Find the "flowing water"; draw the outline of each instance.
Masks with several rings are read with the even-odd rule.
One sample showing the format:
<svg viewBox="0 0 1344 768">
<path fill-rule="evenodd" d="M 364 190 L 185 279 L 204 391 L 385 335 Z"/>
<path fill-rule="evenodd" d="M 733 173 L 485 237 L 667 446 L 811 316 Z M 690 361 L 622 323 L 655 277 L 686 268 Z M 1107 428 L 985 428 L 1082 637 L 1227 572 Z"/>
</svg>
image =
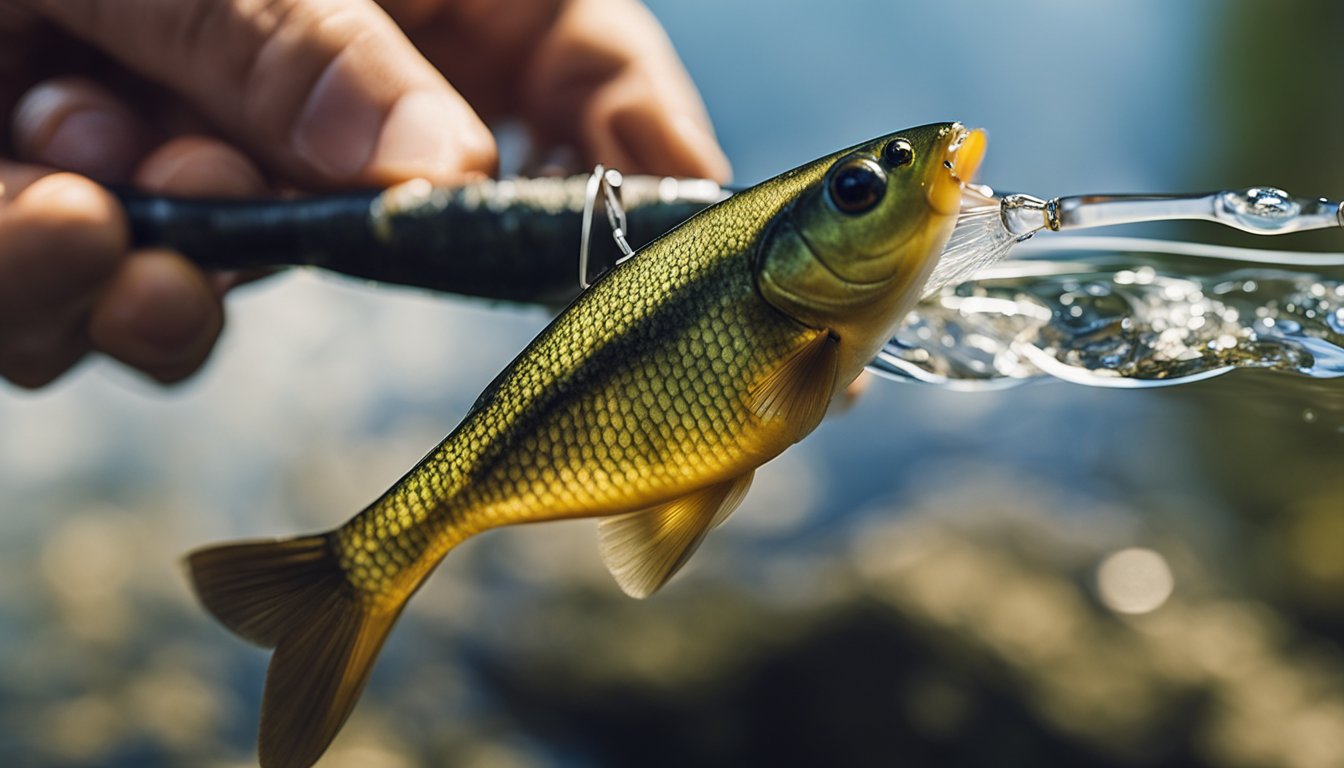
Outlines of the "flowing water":
<svg viewBox="0 0 1344 768">
<path fill-rule="evenodd" d="M 998 388 L 1050 376 L 1080 384 L 1108 387 L 1155 387 L 1195 381 L 1240 368 L 1257 368 L 1320 379 L 1344 377 L 1344 260 L 1330 255 L 1291 254 L 1109 238 L 1073 238 L 1068 243 L 1017 246 L 1012 255 L 1035 258 L 1003 261 L 983 269 L 969 282 L 941 284 L 918 306 L 871 368 L 885 377 L 962 389 Z M 995 253 L 1005 254 L 1009 247 L 996 240 Z"/>
</svg>

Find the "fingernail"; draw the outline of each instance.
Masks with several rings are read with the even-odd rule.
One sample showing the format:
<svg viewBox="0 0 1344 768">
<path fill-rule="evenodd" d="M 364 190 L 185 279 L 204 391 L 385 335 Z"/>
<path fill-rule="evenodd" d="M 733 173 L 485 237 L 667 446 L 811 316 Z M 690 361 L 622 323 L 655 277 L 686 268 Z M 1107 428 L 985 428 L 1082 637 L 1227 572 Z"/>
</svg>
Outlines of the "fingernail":
<svg viewBox="0 0 1344 768">
<path fill-rule="evenodd" d="M 181 196 L 244 197 L 257 194 L 266 188 L 265 181 L 253 165 L 235 151 L 214 145 L 210 140 L 193 137 L 181 137 L 155 151 L 135 172 L 135 183 L 151 191 L 166 192 Z"/>
<path fill-rule="evenodd" d="M 346 56 L 338 56 L 320 77 L 308 99 L 295 126 L 292 141 L 298 155 L 328 177 L 343 180 L 354 176 L 366 165 L 376 143 L 385 112 L 384 107 L 374 103 L 359 85 L 358 74 L 350 71 Z"/>
<path fill-rule="evenodd" d="M 125 178 L 139 152 L 136 126 L 133 118 L 114 109 L 79 105 L 82 100 L 61 85 L 38 85 L 25 94 L 15 109 L 13 121 L 16 140 L 23 154 L 33 160 L 83 174 L 101 181 L 113 181 Z"/>
<path fill-rule="evenodd" d="M 387 183 L 423 176 L 435 181 L 448 181 L 477 164 L 479 156 L 493 156 L 491 147 L 482 147 L 480 134 L 489 135 L 466 105 L 448 93 L 430 90 L 409 91 L 388 108 L 375 102 L 346 57 L 338 57 L 320 77 L 294 128 L 293 142 L 296 152 L 323 174 L 336 180 L 360 180 Z"/>
<path fill-rule="evenodd" d="M 368 174 L 388 182 L 423 176 L 437 182 L 449 182 L 469 170 L 490 171 L 494 161 L 493 141 L 474 114 L 450 94 L 434 91 L 412 91 L 400 97 L 388 115 L 367 168 Z"/>
</svg>

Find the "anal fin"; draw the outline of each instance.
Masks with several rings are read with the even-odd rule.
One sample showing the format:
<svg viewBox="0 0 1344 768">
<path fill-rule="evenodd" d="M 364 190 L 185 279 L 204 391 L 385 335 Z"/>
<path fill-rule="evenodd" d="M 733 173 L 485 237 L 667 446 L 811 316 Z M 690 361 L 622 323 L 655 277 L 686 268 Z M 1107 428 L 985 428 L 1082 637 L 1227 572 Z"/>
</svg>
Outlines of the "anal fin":
<svg viewBox="0 0 1344 768">
<path fill-rule="evenodd" d="M 782 421 L 797 430 L 794 440 L 800 439 L 814 429 L 824 416 L 832 398 L 838 367 L 839 342 L 824 329 L 818 331 L 781 364 L 754 384 L 750 393 L 752 410 L 764 421 Z"/>
<path fill-rule="evenodd" d="M 663 586 L 690 558 L 710 530 L 720 524 L 739 506 L 751 484 L 754 470 L 732 479 L 705 487 L 652 508 L 599 520 L 599 543 L 603 560 L 622 590 L 631 597 L 645 598 Z"/>
</svg>

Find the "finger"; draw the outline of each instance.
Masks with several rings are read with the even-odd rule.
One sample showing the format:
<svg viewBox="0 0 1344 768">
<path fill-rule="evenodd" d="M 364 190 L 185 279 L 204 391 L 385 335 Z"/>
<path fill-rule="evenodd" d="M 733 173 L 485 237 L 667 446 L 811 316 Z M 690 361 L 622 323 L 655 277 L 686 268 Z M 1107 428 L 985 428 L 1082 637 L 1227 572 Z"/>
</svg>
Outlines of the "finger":
<svg viewBox="0 0 1344 768">
<path fill-rule="evenodd" d="M 215 280 L 178 254 L 157 250 L 134 252 L 108 283 L 89 316 L 89 338 L 96 349 L 165 383 L 179 380 L 197 369 L 207 357 L 223 326 L 222 289 Z M 149 154 L 134 173 L 136 186 L 167 195 L 224 197 L 257 195 L 267 188 L 261 173 L 245 155 L 220 140 L 199 136 L 183 136 L 169 141 Z"/>
<path fill-rule="evenodd" d="M 189 135 L 175 138 L 158 147 L 139 164 L 133 175 L 133 185 L 151 192 L 187 197 L 214 197 L 220 198 L 256 196 L 267 191 L 267 185 L 261 170 L 242 152 L 220 140 L 205 136 Z"/>
<path fill-rule="evenodd" d="M 567 5 L 529 67 L 526 101 L 534 126 L 544 134 L 557 131 L 560 137 L 576 141 L 592 161 L 620 163 L 629 171 L 706 177 L 726 182 L 732 171 L 713 134 L 705 108 L 665 33 L 644 7 L 627 0 L 584 0 Z M 563 126 L 580 125 L 581 136 L 565 135 Z"/>
<path fill-rule="evenodd" d="M 137 169 L 133 178 L 136 186 L 150 191 L 187 197 L 244 198 L 263 194 L 269 190 L 260 169 L 242 152 L 219 140 L 202 136 L 181 136 L 168 142 L 153 152 Z M 222 296 L 232 288 L 263 276 L 266 272 L 249 271 L 244 273 L 228 271 L 205 273 L 217 297 Z"/>
<path fill-rule="evenodd" d="M 101 285 L 119 266 L 128 241 L 127 228 L 119 206 L 106 191 L 86 178 L 66 173 L 51 174 L 27 165 L 0 164 L 0 375 L 22 386 L 39 387 L 53 380 L 82 357 L 87 348 L 84 323 Z"/>
<path fill-rule="evenodd" d="M 180 255 L 171 251 L 139 251 L 118 270 L 93 308 L 88 325 L 89 338 L 94 348 L 165 383 L 181 380 L 199 368 L 208 355 L 222 327 L 223 316 L 218 297 L 203 273 Z"/>
<path fill-rule="evenodd" d="M 494 170 L 495 149 L 492 137 L 472 110 L 371 0 L 275 0 L 263 3 L 216 0 L 165 3 L 158 0 L 32 0 L 33 6 L 134 69 L 185 96 L 249 150 L 293 180 L 309 184 L 386 184 L 421 175 L 442 184 Z"/>
<path fill-rule="evenodd" d="M 144 152 L 148 139 L 148 132 L 131 108 L 110 92 L 93 82 L 82 78 L 64 77 L 44 81 L 27 90 L 16 105 L 12 122 L 12 135 L 20 159 L 75 172 L 103 182 L 119 182 L 127 179 L 132 168 Z"/>
<path fill-rule="evenodd" d="M 82 359 L 88 351 L 88 343 L 80 331 L 82 326 L 74 325 L 68 333 L 47 334 L 36 330 L 10 343 L 0 344 L 0 377 L 20 387 L 28 389 L 38 389 L 52 383 Z"/>
<path fill-rule="evenodd" d="M 187 197 L 244 198 L 265 193 L 268 187 L 261 171 L 244 153 L 219 140 L 202 136 L 181 136 L 160 147 L 135 171 L 134 182 L 137 186 L 152 191 Z M 246 272 L 226 271 L 207 272 L 206 277 L 216 297 L 222 297 L 232 288 L 268 275 L 267 271 L 250 270 Z"/>
<path fill-rule="evenodd" d="M 52 174 L 52 168 L 12 162 L 0 158 L 0 214 L 25 190 L 32 184 L 42 178 Z"/>
<path fill-rule="evenodd" d="M 119 205 L 102 187 L 76 174 L 56 173 L 31 180 L 32 170 L 20 169 L 0 174 L 0 178 L 15 178 L 23 188 L 0 208 L 0 327 L 11 327 L 33 317 L 43 317 L 56 307 L 63 307 L 95 290 L 119 265 L 127 246 L 127 227 Z M 1 182 L 8 191 L 10 182 Z"/>
</svg>

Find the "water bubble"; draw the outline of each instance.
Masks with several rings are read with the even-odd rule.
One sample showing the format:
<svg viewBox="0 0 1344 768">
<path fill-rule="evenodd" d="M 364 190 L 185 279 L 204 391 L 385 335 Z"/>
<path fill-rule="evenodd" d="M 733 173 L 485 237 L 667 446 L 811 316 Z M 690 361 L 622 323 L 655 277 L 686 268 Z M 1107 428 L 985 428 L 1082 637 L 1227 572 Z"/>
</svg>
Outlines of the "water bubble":
<svg viewBox="0 0 1344 768">
<path fill-rule="evenodd" d="M 1315 422 L 1317 419 L 1317 414 L 1312 408 L 1303 409 L 1302 416 L 1302 420 L 1306 423 L 1310 424 Z"/>
</svg>

